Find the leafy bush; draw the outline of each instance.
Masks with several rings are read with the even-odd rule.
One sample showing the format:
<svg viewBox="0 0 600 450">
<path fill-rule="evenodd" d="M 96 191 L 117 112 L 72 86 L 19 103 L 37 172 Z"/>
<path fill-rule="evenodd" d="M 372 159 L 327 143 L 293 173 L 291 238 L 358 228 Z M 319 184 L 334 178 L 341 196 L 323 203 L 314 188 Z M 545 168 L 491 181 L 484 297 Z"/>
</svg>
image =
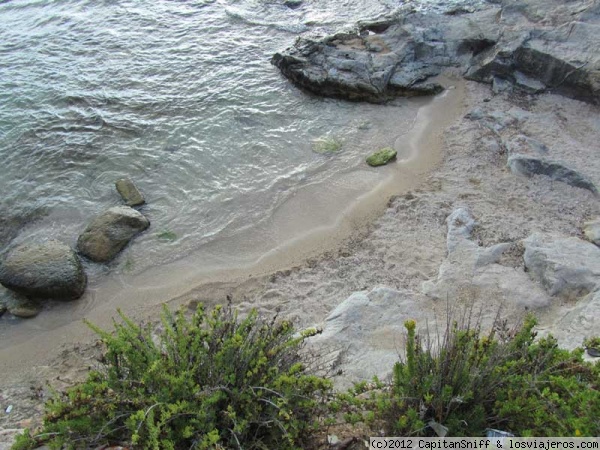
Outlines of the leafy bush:
<svg viewBox="0 0 600 450">
<path fill-rule="evenodd" d="M 322 405 L 322 395 L 331 388 L 327 380 L 306 373 L 299 350 L 309 332 L 294 336 L 290 322 L 260 321 L 255 311 L 242 321 L 229 308 L 218 307 L 208 315 L 201 306 L 190 320 L 181 312 L 173 316 L 165 307 L 162 318 L 163 329 L 158 338 L 153 336 L 149 327 L 140 327 L 120 313 L 123 323 L 115 323 L 116 332 L 112 334 L 90 325 L 100 336 L 107 348 L 101 370 L 91 372 L 86 381 L 48 402 L 42 431 L 32 437 L 27 431 L 12 448 L 27 449 L 45 443 L 52 448 L 93 448 L 105 444 L 124 443 L 140 449 L 299 449 L 305 437 L 313 429 Z"/>
<path fill-rule="evenodd" d="M 485 435 L 486 428 L 500 428 L 523 436 L 595 436 L 600 434 L 600 364 L 593 365 L 583 361 L 581 348 L 572 352 L 557 348 L 556 340 L 550 337 L 536 341 L 536 333 L 532 331 L 537 321 L 530 315 L 519 329 L 509 330 L 498 321 L 489 333 L 483 334 L 478 326 L 471 326 L 469 322 L 461 324 L 451 323 L 436 346 L 429 337 L 424 342 L 416 333 L 415 321 L 406 321 L 407 336 L 404 359 L 395 364 L 391 386 L 376 381 L 368 390 L 372 394 L 364 400 L 365 385 L 356 386 L 354 391 L 341 397 L 347 411 L 346 418 L 352 421 L 363 420 L 384 431 L 384 435 L 434 435 L 447 433 L 452 436 L 470 436 Z"/>
</svg>

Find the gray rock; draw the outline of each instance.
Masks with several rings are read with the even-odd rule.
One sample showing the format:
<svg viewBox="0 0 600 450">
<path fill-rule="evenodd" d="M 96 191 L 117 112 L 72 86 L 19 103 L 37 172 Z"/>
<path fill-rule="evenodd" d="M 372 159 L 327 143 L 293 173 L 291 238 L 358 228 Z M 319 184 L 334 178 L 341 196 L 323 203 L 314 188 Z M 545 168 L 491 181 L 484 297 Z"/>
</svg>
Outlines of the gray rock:
<svg viewBox="0 0 600 450">
<path fill-rule="evenodd" d="M 20 318 L 32 318 L 38 315 L 42 310 L 41 306 L 37 303 L 31 302 L 26 303 L 18 304 L 8 308 L 8 311 L 13 315 Z"/>
<path fill-rule="evenodd" d="M 530 137 L 522 135 L 518 135 L 509 141 L 505 146 L 507 148 L 509 155 L 521 155 L 542 156 L 547 155 L 550 151 L 546 145 L 539 141 Z"/>
<path fill-rule="evenodd" d="M 38 301 L 29 299 L 23 295 L 13 291 L 0 287 L 0 311 L 4 312 L 7 311 L 16 317 L 25 318 L 31 318 L 36 316 L 42 311 L 42 306 Z"/>
<path fill-rule="evenodd" d="M 591 242 L 595 244 L 600 246 L 600 217 L 593 220 L 584 223 L 584 234 L 586 238 Z"/>
<path fill-rule="evenodd" d="M 273 56 L 272 63 L 278 67 L 282 73 L 298 86 L 322 96 L 380 103 L 399 96 L 412 96 L 433 95 L 441 92 L 442 86 L 427 79 L 439 74 L 443 68 L 457 65 L 460 59 L 469 60 L 471 55 L 494 43 L 500 35 L 495 20 L 496 8 L 465 15 L 408 14 L 400 18 L 359 24 L 357 33 L 341 33 L 318 40 L 303 38 L 298 39 L 292 48 Z"/>
<path fill-rule="evenodd" d="M 70 247 L 58 241 L 50 241 L 43 243 L 22 244 L 12 250 L 5 258 L 0 267 L 0 283 L 10 289 L 31 298 L 48 298 L 66 300 L 79 298 L 85 290 L 87 279 L 79 259 Z"/>
<path fill-rule="evenodd" d="M 300 7 L 302 5 L 303 1 L 301 0 L 285 0 L 284 3 L 284 5 L 291 9 L 296 9 Z"/>
<path fill-rule="evenodd" d="M 580 299 L 565 313 L 558 315 L 554 321 L 549 327 L 552 335 L 556 337 L 561 347 L 572 349 L 582 346 L 583 339 L 599 335 L 598 326 L 600 322 L 600 291 L 596 291 Z"/>
<path fill-rule="evenodd" d="M 508 166 L 513 173 L 526 176 L 539 175 L 545 175 L 556 181 L 563 182 L 572 186 L 588 190 L 597 195 L 598 191 L 597 187 L 588 179 L 584 175 L 557 162 L 550 161 L 535 157 L 518 154 L 508 157 Z"/>
<path fill-rule="evenodd" d="M 389 378 L 394 364 L 403 350 L 404 322 L 410 319 L 417 320 L 418 330 L 425 330 L 428 326 L 435 330 L 435 321 L 424 306 L 428 301 L 411 292 L 403 290 L 395 290 L 385 287 L 379 287 L 367 292 L 355 292 L 333 310 L 325 320 L 323 332 L 308 341 L 309 350 L 314 348 L 321 352 L 329 350 L 334 361 L 334 369 L 341 371 L 342 378 L 334 379 L 338 388 L 350 387 L 351 382 L 370 381 L 375 374 L 381 379 Z"/>
<path fill-rule="evenodd" d="M 431 95 L 440 91 L 440 85 L 427 81 L 448 67 L 462 67 L 467 78 L 493 84 L 494 92 L 504 92 L 513 86 L 533 95 L 547 90 L 593 103 L 600 103 L 600 60 L 597 55 L 600 44 L 600 8 L 578 0 L 567 2 L 560 0 L 525 0 L 519 2 L 503 1 L 501 7 L 489 5 L 465 14 L 419 13 L 410 8 L 401 9 L 396 16 L 378 21 L 359 23 L 357 32 L 336 34 L 319 40 L 300 38 L 292 48 L 273 56 L 272 62 L 296 85 L 319 95 L 372 102 L 383 102 L 398 96 Z"/>
<path fill-rule="evenodd" d="M 80 253 L 90 259 L 97 262 L 106 262 L 114 258 L 127 244 L 135 235 L 148 228 L 150 224 L 147 218 L 137 211 L 127 206 L 118 206 L 109 209 L 99 216 L 92 220 L 78 239 L 77 248 Z"/>
<path fill-rule="evenodd" d="M 485 299 L 486 308 L 482 313 L 482 323 L 490 326 L 499 308 L 503 308 L 507 312 L 521 314 L 524 309 L 532 310 L 546 307 L 549 303 L 549 298 L 541 289 L 532 282 L 524 271 L 518 268 L 502 266 L 500 262 L 505 252 L 511 248 L 511 243 L 503 243 L 488 247 L 481 247 L 472 240 L 471 234 L 476 223 L 467 208 L 458 208 L 445 220 L 448 226 L 447 239 L 448 255 L 441 265 L 436 279 L 424 282 L 422 286 L 423 293 L 435 300 L 449 301 L 454 304 L 477 299 Z"/>
<path fill-rule="evenodd" d="M 536 281 L 552 296 L 573 300 L 580 298 L 595 290 L 600 282 L 600 248 L 586 241 L 573 237 L 564 237 L 538 233 L 534 233 L 523 241 L 525 246 L 524 261 L 530 276 Z"/>
<path fill-rule="evenodd" d="M 145 200 L 143 196 L 132 181 L 129 178 L 117 180 L 115 184 L 117 190 L 120 195 L 125 203 L 129 206 L 138 206 L 144 204 Z"/>
</svg>

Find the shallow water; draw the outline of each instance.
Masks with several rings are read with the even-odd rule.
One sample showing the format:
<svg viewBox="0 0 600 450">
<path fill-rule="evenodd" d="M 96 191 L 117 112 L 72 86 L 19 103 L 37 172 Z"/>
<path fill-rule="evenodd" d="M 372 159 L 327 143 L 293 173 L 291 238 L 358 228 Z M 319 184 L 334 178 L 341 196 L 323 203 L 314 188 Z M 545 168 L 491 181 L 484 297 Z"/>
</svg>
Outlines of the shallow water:
<svg viewBox="0 0 600 450">
<path fill-rule="evenodd" d="M 390 171 L 366 168 L 364 157 L 381 146 L 398 146 L 415 121 L 423 100 L 403 100 L 387 106 L 362 104 L 317 98 L 295 89 L 269 62 L 271 55 L 291 45 L 298 36 L 322 35 L 353 26 L 357 20 L 391 14 L 401 5 L 396 0 L 305 0 L 299 9 L 287 8 L 281 0 L 154 1 L 114 0 L 62 1 L 25 0 L 0 3 L 0 191 L 0 243 L 3 252 L 24 240 L 54 238 L 73 244 L 91 217 L 121 202 L 113 186 L 118 177 L 132 177 L 148 201 L 141 211 L 152 221 L 151 229 L 138 237 L 108 266 L 85 262 L 91 285 L 116 276 L 133 275 L 196 253 L 226 265 L 236 261 L 219 261 L 222 242 L 241 260 L 256 246 L 245 236 L 260 236 L 256 248 L 272 248 L 314 226 L 332 223 L 351 201 L 376 186 Z M 403 3 L 422 9 L 465 2 L 422 0 Z M 341 144 L 341 150 L 329 153 L 315 150 L 323 139 Z"/>
<path fill-rule="evenodd" d="M 325 181 L 362 164 L 363 156 L 377 146 L 377 135 L 404 133 L 414 118 L 416 106 L 376 107 L 311 98 L 290 85 L 268 61 L 273 53 L 290 45 L 299 34 L 330 32 L 359 18 L 391 12 L 393 1 L 307 2 L 295 11 L 278 2 L 236 1 L 77 1 L 23 1 L 0 4 L 0 156 L 4 162 L 1 171 L 3 244 L 51 236 L 73 244 L 90 216 L 120 202 L 113 185 L 119 177 L 130 176 L 148 198 L 143 211 L 151 220 L 153 229 L 137 239 L 112 265 L 111 270 L 137 271 L 175 259 L 215 239 L 223 239 L 265 220 L 301 186 Z M 336 155 L 313 152 L 314 141 L 326 136 L 344 143 Z M 104 269 L 90 264 L 92 278 Z"/>
</svg>

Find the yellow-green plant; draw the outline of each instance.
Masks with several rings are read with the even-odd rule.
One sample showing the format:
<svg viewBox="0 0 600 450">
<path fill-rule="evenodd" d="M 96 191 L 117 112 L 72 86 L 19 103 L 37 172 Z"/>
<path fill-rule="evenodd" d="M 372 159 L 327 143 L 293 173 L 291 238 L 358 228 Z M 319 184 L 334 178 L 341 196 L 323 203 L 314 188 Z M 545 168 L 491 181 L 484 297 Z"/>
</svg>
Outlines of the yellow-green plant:
<svg viewBox="0 0 600 450">
<path fill-rule="evenodd" d="M 189 320 L 182 311 L 174 315 L 165 306 L 162 318 L 162 331 L 155 335 L 149 327 L 139 326 L 120 313 L 121 321 L 115 324 L 115 334 L 89 324 L 99 335 L 106 346 L 102 368 L 90 373 L 88 379 L 47 403 L 43 429 L 33 433 L 27 432 L 15 443 L 14 449 L 34 448 L 43 443 L 54 449 L 94 448 L 117 443 L 139 449 L 165 450 L 192 449 L 301 449 L 304 441 L 314 428 L 325 395 L 330 389 L 330 381 L 307 373 L 299 349 L 310 332 L 295 335 L 291 323 L 284 321 L 262 321 L 255 311 L 241 321 L 230 307 L 217 307 L 208 315 L 201 305 Z"/>
</svg>

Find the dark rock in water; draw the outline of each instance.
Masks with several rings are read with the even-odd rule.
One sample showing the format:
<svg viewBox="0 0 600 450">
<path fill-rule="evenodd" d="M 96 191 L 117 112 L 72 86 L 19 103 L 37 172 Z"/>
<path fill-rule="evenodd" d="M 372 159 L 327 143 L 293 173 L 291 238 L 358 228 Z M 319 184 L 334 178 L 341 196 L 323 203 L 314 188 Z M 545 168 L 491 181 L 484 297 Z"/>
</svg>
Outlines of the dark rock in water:
<svg viewBox="0 0 600 450">
<path fill-rule="evenodd" d="M 367 164 L 374 167 L 384 165 L 396 158 L 397 154 L 396 150 L 389 148 L 384 148 L 369 156 L 366 160 Z"/>
<path fill-rule="evenodd" d="M 273 56 L 272 63 L 278 67 L 284 75 L 300 87 L 322 96 L 379 103 L 401 96 L 413 96 L 434 95 L 442 91 L 442 86 L 427 79 L 439 74 L 443 68 L 457 65 L 461 59 L 468 61 L 472 55 L 493 44 L 499 39 L 494 17 L 496 11 L 480 11 L 475 13 L 454 16 L 419 14 L 411 14 L 401 18 L 360 23 L 358 33 L 339 33 L 320 40 L 300 38 L 292 48 Z"/>
<path fill-rule="evenodd" d="M 49 298 L 61 300 L 67 300 L 79 298 L 85 290 L 87 279 L 80 261 L 76 254 L 69 246 L 57 241 L 50 241 L 40 244 L 22 244 L 11 251 L 5 258 L 0 267 L 0 283 L 6 287 L 29 298 Z"/>
<path fill-rule="evenodd" d="M 303 1 L 301 0 L 285 0 L 284 3 L 284 5 L 291 9 L 296 9 L 300 7 L 302 5 Z"/>
<path fill-rule="evenodd" d="M 22 318 L 31 318 L 36 316 L 40 313 L 42 309 L 42 305 L 40 303 L 24 298 L 16 298 L 15 300 L 10 302 L 7 306 L 8 312 L 17 317 Z"/>
<path fill-rule="evenodd" d="M 115 184 L 117 190 L 120 195 L 125 203 L 129 206 L 138 206 L 144 204 L 145 200 L 143 196 L 132 181 L 129 178 L 117 180 Z"/>
<path fill-rule="evenodd" d="M 147 218 L 137 211 L 127 206 L 118 206 L 109 209 L 94 219 L 88 225 L 83 233 L 79 236 L 77 248 L 80 253 L 93 261 L 100 262 L 107 262 L 114 258 L 127 244 L 133 237 L 150 226 L 150 223 Z"/>
<path fill-rule="evenodd" d="M 598 195 L 598 188 L 588 179 L 584 175 L 557 162 L 548 161 L 540 158 L 522 155 L 513 155 L 508 158 L 508 165 L 512 172 L 516 174 L 528 176 L 537 175 L 543 175 L 548 176 L 554 180 L 563 182 L 575 187 L 586 189 Z"/>
<path fill-rule="evenodd" d="M 291 49 L 273 55 L 272 62 L 296 85 L 318 95 L 360 101 L 380 103 L 398 96 L 432 95 L 440 92 L 441 86 L 428 80 L 448 67 L 463 67 L 467 79 L 494 84 L 494 92 L 507 91 L 511 85 L 529 94 L 550 91 L 593 103 L 600 103 L 600 60 L 597 55 L 600 44 L 600 5 L 590 5 L 580 0 L 565 2 L 561 0 L 524 0 L 520 2 L 505 0 L 498 6 L 488 5 L 477 10 L 456 10 L 441 14 L 421 14 L 407 8 L 394 17 L 372 22 L 359 23 L 357 32 L 336 34 L 319 40 L 300 38 Z"/>
</svg>

